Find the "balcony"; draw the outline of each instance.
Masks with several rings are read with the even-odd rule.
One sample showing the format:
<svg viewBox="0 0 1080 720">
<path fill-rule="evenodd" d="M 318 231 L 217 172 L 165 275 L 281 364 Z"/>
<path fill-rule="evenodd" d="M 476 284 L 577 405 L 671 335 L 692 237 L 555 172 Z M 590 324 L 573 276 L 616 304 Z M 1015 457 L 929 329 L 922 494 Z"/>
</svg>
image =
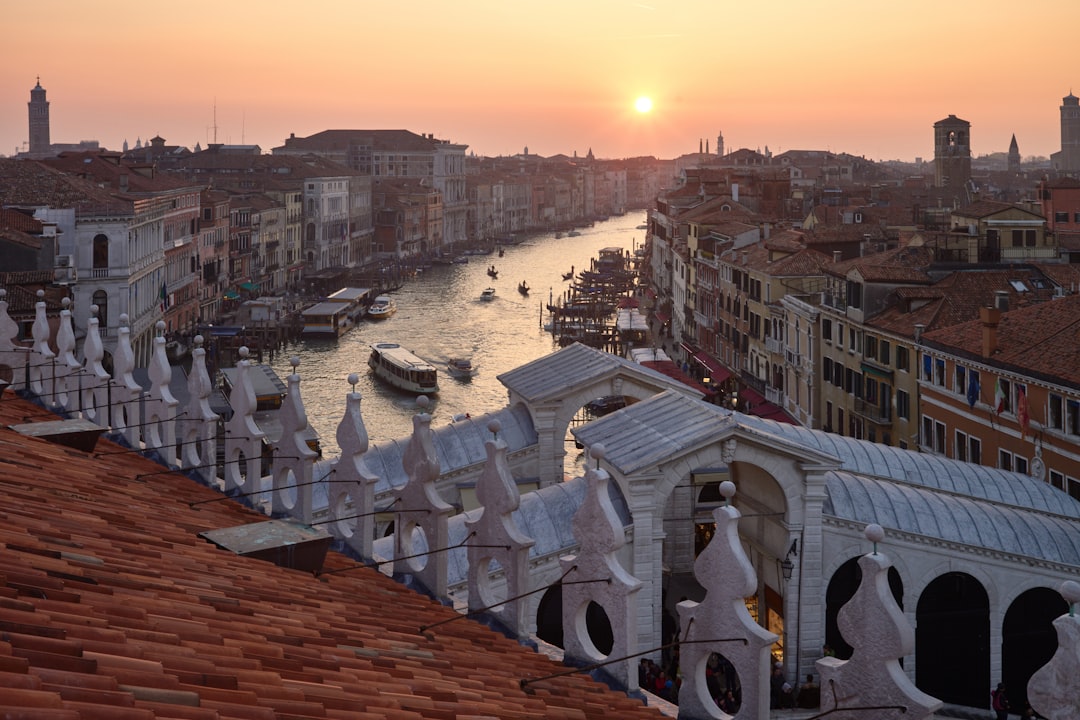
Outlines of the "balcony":
<svg viewBox="0 0 1080 720">
<path fill-rule="evenodd" d="M 765 337 L 765 345 L 767 353 L 776 354 L 780 354 L 782 351 L 782 344 L 778 339 L 771 336 Z"/>
<path fill-rule="evenodd" d="M 878 404 L 869 402 L 861 398 L 856 398 L 854 407 L 855 413 L 870 421 L 879 425 L 891 425 L 892 420 L 891 415 L 891 405 L 882 408 Z"/>
<path fill-rule="evenodd" d="M 764 395 L 767 401 L 771 403 L 782 407 L 784 395 L 782 389 L 766 386 Z"/>
</svg>

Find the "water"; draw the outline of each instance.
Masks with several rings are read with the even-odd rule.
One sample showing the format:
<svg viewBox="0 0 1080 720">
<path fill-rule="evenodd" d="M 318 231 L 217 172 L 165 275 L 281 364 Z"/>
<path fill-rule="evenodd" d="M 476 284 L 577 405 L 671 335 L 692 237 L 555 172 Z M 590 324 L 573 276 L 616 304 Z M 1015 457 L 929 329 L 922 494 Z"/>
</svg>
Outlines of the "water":
<svg viewBox="0 0 1080 720">
<path fill-rule="evenodd" d="M 429 408 L 435 425 L 446 424 L 458 413 L 483 414 L 507 405 L 507 389 L 496 379 L 498 375 L 558 349 L 554 337 L 541 326 L 548 319 L 545 307 L 552 297 L 557 299 L 571 284 L 561 278 L 573 266 L 576 271 L 587 268 L 602 247 L 618 247 L 630 250 L 642 244 L 645 232 L 635 227 L 644 222 L 642 213 L 636 211 L 580 230 L 580 236 L 555 238 L 554 233 L 534 236 L 515 246 L 507 246 L 502 259 L 496 254 L 469 257 L 469 264 L 432 267 L 393 293 L 398 313 L 383 321 L 365 321 L 338 340 L 303 340 L 276 354 L 271 364 L 282 379 L 291 373 L 290 356 L 300 357 L 301 390 L 310 424 L 319 434 L 325 456 L 337 457 L 336 429 L 344 413 L 348 374 L 357 373 L 363 419 L 372 442 L 404 437 L 412 433 L 412 416 L 417 412 L 416 397 L 391 388 L 371 374 L 366 363 L 372 342 L 396 342 L 438 367 L 440 391 Z M 478 373 L 470 380 L 457 380 L 446 372 L 446 360 L 460 356 L 470 357 Z M 481 292 L 488 286 L 497 289 L 494 301 L 480 301 Z M 516 288 L 523 279 L 530 288 L 529 297 L 522 296 Z M 499 273 L 497 279 L 490 278 L 486 270 L 493 264 Z"/>
</svg>

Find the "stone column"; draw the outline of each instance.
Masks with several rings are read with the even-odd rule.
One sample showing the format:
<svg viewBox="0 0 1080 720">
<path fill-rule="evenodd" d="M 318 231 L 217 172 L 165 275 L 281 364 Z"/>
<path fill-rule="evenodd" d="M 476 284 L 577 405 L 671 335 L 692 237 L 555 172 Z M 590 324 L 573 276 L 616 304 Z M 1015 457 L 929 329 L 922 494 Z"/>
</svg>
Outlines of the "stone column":
<svg viewBox="0 0 1080 720">
<path fill-rule="evenodd" d="M 629 570 L 632 575 L 644 583 L 638 599 L 638 646 L 642 648 L 653 648 L 663 643 L 661 610 L 662 606 L 663 571 L 662 557 L 664 537 L 662 510 L 657 504 L 661 502 L 656 496 L 655 489 L 660 481 L 660 477 L 642 476 L 630 478 L 622 486 L 628 489 L 626 496 L 633 522 L 633 565 Z"/>
</svg>

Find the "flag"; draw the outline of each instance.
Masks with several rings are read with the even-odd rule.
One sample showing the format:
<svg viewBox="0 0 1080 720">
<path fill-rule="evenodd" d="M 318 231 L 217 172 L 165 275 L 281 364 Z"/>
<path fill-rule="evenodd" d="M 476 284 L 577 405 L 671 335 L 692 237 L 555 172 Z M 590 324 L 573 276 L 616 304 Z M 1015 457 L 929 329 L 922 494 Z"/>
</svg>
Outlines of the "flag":
<svg viewBox="0 0 1080 720">
<path fill-rule="evenodd" d="M 1022 439 L 1026 439 L 1026 435 L 1030 424 L 1030 418 L 1027 398 L 1023 387 L 1017 387 L 1017 417 L 1021 431 Z"/>
<path fill-rule="evenodd" d="M 966 398 L 969 404 L 969 407 L 973 409 L 979 398 L 981 388 L 976 374 L 973 371 L 970 375 L 967 389 Z"/>
<path fill-rule="evenodd" d="M 1000 379 L 995 380 L 995 392 L 994 407 L 995 413 L 999 414 L 1005 409 L 1005 396 L 1001 386 Z"/>
<path fill-rule="evenodd" d="M 161 287 L 159 296 L 160 298 L 160 308 L 163 313 L 168 309 L 167 287 L 165 282 L 163 282 Z"/>
</svg>

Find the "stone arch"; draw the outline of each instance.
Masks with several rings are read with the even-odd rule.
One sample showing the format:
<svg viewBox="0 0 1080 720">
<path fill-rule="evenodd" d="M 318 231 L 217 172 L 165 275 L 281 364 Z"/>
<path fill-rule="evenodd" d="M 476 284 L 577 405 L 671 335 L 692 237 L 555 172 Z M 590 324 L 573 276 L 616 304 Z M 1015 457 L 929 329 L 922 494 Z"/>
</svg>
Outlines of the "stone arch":
<svg viewBox="0 0 1080 720">
<path fill-rule="evenodd" d="M 988 694 L 992 681 L 990 674 L 990 600 L 985 586 L 969 573 L 952 571 L 936 577 L 926 585 L 919 597 L 916 613 L 916 683 L 919 689 L 945 702 L 973 707 L 988 707 Z"/>
<path fill-rule="evenodd" d="M 1005 683 L 1007 695 L 1013 708 L 1024 708 L 1027 703 L 1027 687 L 1032 675 L 1051 660 L 1058 647 L 1057 633 L 1052 621 L 1068 612 L 1069 606 L 1058 591 L 1044 587 L 1033 587 L 1019 594 L 1004 613 L 1001 643 L 1001 682 Z"/>
</svg>

